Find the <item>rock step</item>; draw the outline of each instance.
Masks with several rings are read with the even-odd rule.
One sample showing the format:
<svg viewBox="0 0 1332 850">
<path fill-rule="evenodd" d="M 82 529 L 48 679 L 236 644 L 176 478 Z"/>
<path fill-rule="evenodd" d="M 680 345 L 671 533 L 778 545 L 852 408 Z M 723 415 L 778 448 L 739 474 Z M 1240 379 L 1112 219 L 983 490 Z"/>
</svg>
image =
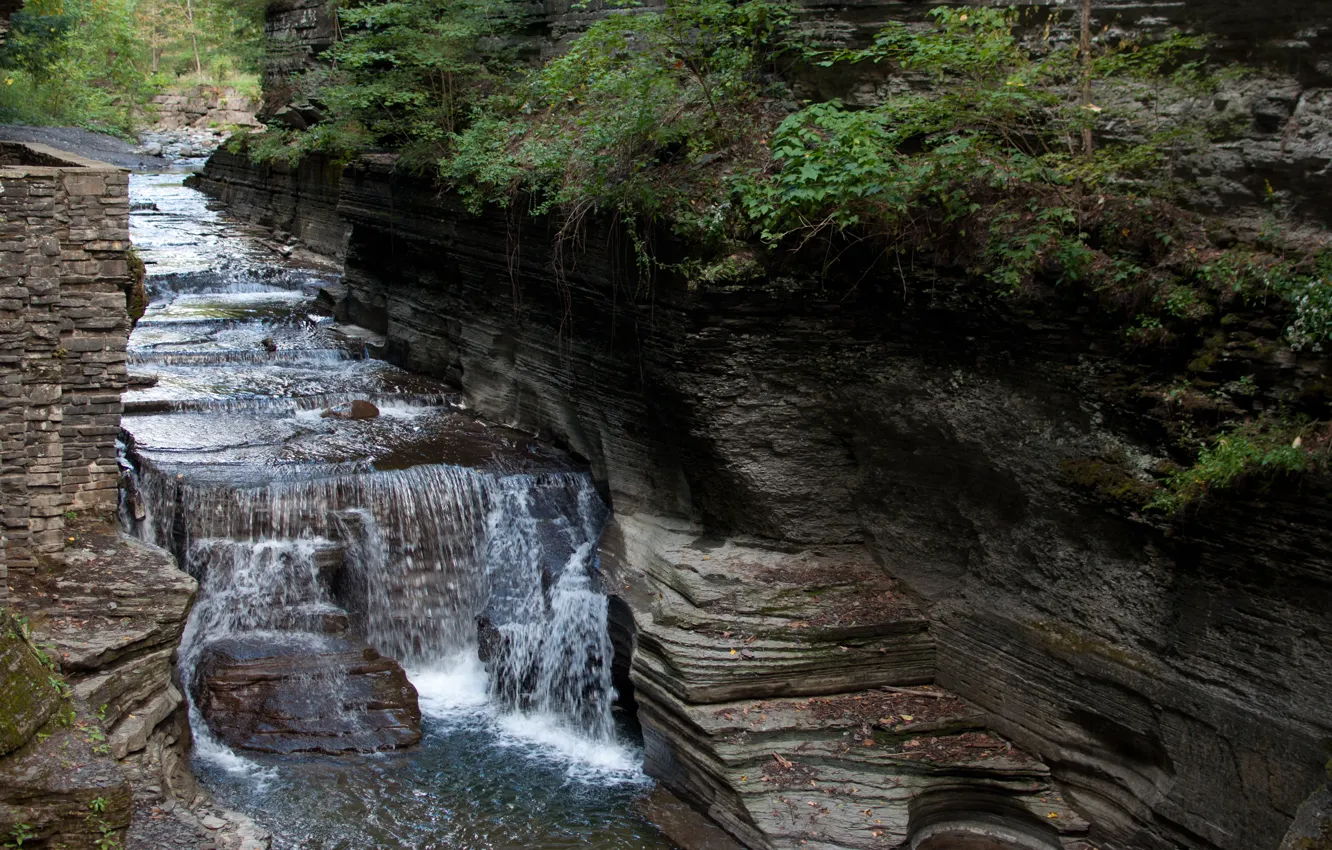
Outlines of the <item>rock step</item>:
<svg viewBox="0 0 1332 850">
<path fill-rule="evenodd" d="M 1041 761 L 984 728 L 984 715 L 955 695 L 931 686 L 906 692 L 877 689 L 825 697 L 782 698 L 690 706 L 649 685 L 638 690 L 639 711 L 644 720 L 649 769 L 661 775 L 752 847 L 810 846 L 860 848 L 895 846 L 922 828 L 919 807 L 931 807 L 930 821 L 966 833 L 972 825 L 990 823 L 1071 840 L 1086 835 L 1088 826 L 1052 786 L 1049 770 Z"/>
<path fill-rule="evenodd" d="M 285 632 L 282 636 L 228 638 L 209 643 L 196 667 L 192 685 L 195 701 L 216 737 L 234 747 L 275 753 L 373 751 L 411 746 L 421 739 L 417 693 L 398 664 L 357 639 Z"/>
</svg>

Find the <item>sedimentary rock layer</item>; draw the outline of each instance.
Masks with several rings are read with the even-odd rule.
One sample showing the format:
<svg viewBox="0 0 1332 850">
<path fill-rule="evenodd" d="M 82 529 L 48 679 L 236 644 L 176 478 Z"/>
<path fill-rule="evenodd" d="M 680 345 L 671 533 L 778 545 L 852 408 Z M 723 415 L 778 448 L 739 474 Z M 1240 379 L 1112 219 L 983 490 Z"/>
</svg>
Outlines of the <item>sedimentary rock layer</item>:
<svg viewBox="0 0 1332 850">
<path fill-rule="evenodd" d="M 1111 847 L 1274 847 L 1297 808 L 1323 777 L 1327 690 L 1329 544 L 1321 483 L 1302 493 L 1256 495 L 1221 514 L 1197 516 L 1186 526 L 1168 530 L 1088 497 L 1068 475 L 1067 462 L 1111 452 L 1149 458 L 1151 429 L 1116 406 L 1110 390 L 1122 372 L 1092 321 L 1013 314 L 943 286 L 901 297 L 900 281 L 864 281 L 851 292 L 823 292 L 819 284 L 706 293 L 638 281 L 613 231 L 590 231 L 576 257 L 558 257 L 540 223 L 467 215 L 436 194 L 364 168 L 343 175 L 341 210 L 352 226 L 346 277 L 348 318 L 386 335 L 388 355 L 411 367 L 452 378 L 485 415 L 553 437 L 588 459 L 619 513 L 667 517 L 723 547 L 746 539 L 812 559 L 834 547 L 860 546 L 904 588 L 932 623 L 937 679 L 986 713 L 987 724 L 1048 761 L 1056 778 Z M 690 665 L 707 670 L 685 635 L 640 626 L 638 679 L 686 682 Z M 696 579 L 686 571 L 662 581 L 663 600 Z M 632 559 L 644 570 L 662 552 Z"/>
<path fill-rule="evenodd" d="M 267 752 L 319 752 L 372 751 L 408 746 L 420 740 L 420 716 L 415 690 L 398 664 L 355 639 L 300 634 L 225 639 L 208 645 L 196 670 L 195 700 L 214 734 L 232 746 Z"/>
</svg>

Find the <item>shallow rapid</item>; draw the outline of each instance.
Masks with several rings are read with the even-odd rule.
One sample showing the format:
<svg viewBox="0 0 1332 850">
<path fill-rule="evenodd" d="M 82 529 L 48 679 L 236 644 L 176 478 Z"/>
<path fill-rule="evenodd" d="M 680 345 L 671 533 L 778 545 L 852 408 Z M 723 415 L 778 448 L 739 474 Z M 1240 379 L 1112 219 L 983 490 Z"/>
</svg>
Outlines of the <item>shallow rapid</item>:
<svg viewBox="0 0 1332 850">
<path fill-rule="evenodd" d="M 614 706 L 607 608 L 595 552 L 606 511 L 586 473 L 549 446 L 471 416 L 445 386 L 373 359 L 316 309 L 316 295 L 330 274 L 283 264 L 181 182 L 182 174 L 133 176 L 131 233 L 148 269 L 149 308 L 130 339 L 131 383 L 123 425 L 126 490 L 121 519 L 135 534 L 172 550 L 201 586 L 179 653 L 182 683 L 191 704 L 196 773 L 221 802 L 249 814 L 273 832 L 276 848 L 667 848 L 671 846 L 637 810 L 651 783 L 640 773 L 641 753 Z M 334 721 L 341 741 L 361 751 L 326 755 L 313 745 L 229 747 L 201 710 L 206 672 L 224 649 L 228 663 L 265 653 L 310 658 L 300 693 L 282 695 L 284 710 L 305 700 L 344 706 Z M 367 646 L 404 666 L 419 698 L 421 742 L 391 750 L 380 731 L 356 726 L 366 705 L 339 670 L 319 666 L 349 646 Z"/>
</svg>

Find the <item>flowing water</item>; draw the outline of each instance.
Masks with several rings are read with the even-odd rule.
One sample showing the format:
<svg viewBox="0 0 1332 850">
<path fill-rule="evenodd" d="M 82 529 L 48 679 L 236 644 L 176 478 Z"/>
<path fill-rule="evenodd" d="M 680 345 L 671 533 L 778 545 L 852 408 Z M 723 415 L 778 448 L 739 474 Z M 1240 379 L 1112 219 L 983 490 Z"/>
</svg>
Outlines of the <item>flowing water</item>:
<svg viewBox="0 0 1332 850">
<path fill-rule="evenodd" d="M 132 235 L 149 268 L 150 307 L 130 339 L 131 374 L 140 380 L 126 396 L 124 523 L 136 533 L 173 551 L 201 585 L 179 652 L 183 684 L 190 695 L 196 771 L 221 802 L 246 812 L 273 831 L 278 848 L 670 848 L 635 805 L 649 789 L 635 744 L 617 721 L 611 677 L 612 650 L 595 549 L 607 513 L 587 475 L 549 446 L 472 417 L 444 386 L 361 355 L 313 305 L 327 274 L 280 265 L 173 174 L 132 177 Z M 365 643 L 403 664 L 420 697 L 423 740 L 411 748 L 375 751 L 377 739 L 349 709 L 333 719 L 344 737 L 368 752 L 332 755 L 231 750 L 213 735 L 193 696 L 211 651 L 309 658 L 291 704 L 355 705 L 345 672 L 319 659 Z M 371 401 L 380 412 L 372 418 L 346 418 L 355 400 Z"/>
</svg>

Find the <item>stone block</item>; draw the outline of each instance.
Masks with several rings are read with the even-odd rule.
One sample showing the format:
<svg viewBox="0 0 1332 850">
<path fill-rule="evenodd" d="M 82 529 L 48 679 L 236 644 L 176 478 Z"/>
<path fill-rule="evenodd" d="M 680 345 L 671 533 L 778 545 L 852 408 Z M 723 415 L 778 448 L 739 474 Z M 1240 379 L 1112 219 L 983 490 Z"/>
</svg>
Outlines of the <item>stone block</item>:
<svg viewBox="0 0 1332 850">
<path fill-rule="evenodd" d="M 107 191 L 107 184 L 103 176 L 99 174 L 84 174 L 75 173 L 66 175 L 63 182 L 65 191 L 72 196 L 103 196 Z"/>
</svg>

